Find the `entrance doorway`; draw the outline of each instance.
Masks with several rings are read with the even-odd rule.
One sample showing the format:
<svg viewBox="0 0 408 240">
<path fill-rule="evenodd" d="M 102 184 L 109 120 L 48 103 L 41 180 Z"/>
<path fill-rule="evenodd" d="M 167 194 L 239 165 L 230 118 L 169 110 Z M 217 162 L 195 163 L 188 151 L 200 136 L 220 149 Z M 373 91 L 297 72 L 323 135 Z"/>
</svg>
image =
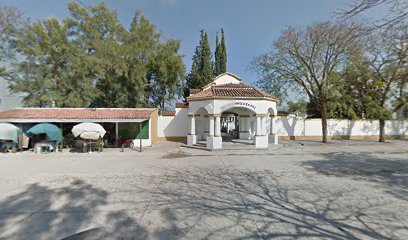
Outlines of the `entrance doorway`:
<svg viewBox="0 0 408 240">
<path fill-rule="evenodd" d="M 223 139 L 223 141 L 228 140 L 238 139 L 239 137 L 239 115 L 235 113 L 231 112 L 226 112 L 221 114 L 221 131 Z"/>
</svg>

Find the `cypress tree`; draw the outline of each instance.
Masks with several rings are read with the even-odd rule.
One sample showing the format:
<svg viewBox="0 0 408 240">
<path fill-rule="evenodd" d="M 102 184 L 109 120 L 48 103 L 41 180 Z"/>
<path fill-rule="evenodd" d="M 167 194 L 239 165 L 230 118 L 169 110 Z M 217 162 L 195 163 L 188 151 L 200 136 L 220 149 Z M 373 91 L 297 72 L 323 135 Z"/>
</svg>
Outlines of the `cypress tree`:
<svg viewBox="0 0 408 240">
<path fill-rule="evenodd" d="M 220 50 L 220 45 L 218 37 L 218 33 L 217 31 L 216 38 L 216 47 L 215 52 L 214 56 L 215 54 L 214 71 L 214 77 L 218 76 L 220 73 L 220 55 L 221 57 Z"/>
<path fill-rule="evenodd" d="M 202 30 L 201 32 L 202 38 L 200 45 L 201 45 L 201 68 L 200 66 L 201 82 L 199 88 L 203 87 L 209 83 L 212 82 L 213 78 L 213 69 L 211 59 L 211 51 L 207 33 Z"/>
<path fill-rule="evenodd" d="M 200 40 L 199 44 L 196 48 L 192 60 L 193 60 L 191 70 L 186 79 L 187 84 L 187 88 L 191 89 L 198 89 L 203 87 L 212 81 L 213 73 L 213 68 L 211 60 L 211 51 L 207 33 L 202 30 L 200 32 Z M 185 95 L 188 96 L 188 89 L 185 90 Z"/>
<path fill-rule="evenodd" d="M 201 50 L 200 46 L 196 46 L 195 52 L 192 58 L 192 64 L 190 73 L 187 75 L 186 82 L 186 86 L 184 92 L 184 96 L 186 97 L 190 95 L 190 89 L 193 89 L 200 85 L 201 80 L 200 73 L 200 68 L 201 62 L 200 64 L 201 54 Z"/>
<path fill-rule="evenodd" d="M 221 43 L 219 49 L 220 47 L 220 70 L 219 74 L 227 72 L 227 53 L 225 43 L 224 31 L 225 30 L 221 29 L 222 39 L 221 38 Z"/>
</svg>

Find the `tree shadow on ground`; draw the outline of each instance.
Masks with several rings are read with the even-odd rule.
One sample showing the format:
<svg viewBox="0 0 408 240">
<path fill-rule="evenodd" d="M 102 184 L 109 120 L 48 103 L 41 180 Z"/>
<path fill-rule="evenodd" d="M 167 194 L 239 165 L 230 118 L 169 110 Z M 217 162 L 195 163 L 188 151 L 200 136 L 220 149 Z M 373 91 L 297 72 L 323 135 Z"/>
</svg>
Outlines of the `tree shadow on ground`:
<svg viewBox="0 0 408 240">
<path fill-rule="evenodd" d="M 103 206 L 107 204 L 106 199 L 108 194 L 105 190 L 99 189 L 79 179 L 70 179 L 68 184 L 66 184 L 62 187 L 48 187 L 37 184 L 32 184 L 22 191 L 16 194 L 8 196 L 0 201 L 0 239 L 100 239 L 104 238 L 115 239 L 146 235 L 146 230 L 141 227 L 124 212 L 119 211 L 115 212 L 110 212 L 105 215 L 99 211 L 99 207 Z"/>
<path fill-rule="evenodd" d="M 361 197 L 355 205 L 350 205 L 343 195 L 349 194 L 338 190 L 321 189 L 305 184 L 300 187 L 287 188 L 281 184 L 277 175 L 269 171 L 257 172 L 214 169 L 210 171 L 175 171 L 162 177 L 163 184 L 154 190 L 155 198 L 151 206 L 153 210 L 160 211 L 171 224 L 161 229 L 156 229 L 155 236 L 167 236 L 168 239 L 193 236 L 197 239 L 210 239 L 214 238 L 233 239 L 311 239 L 393 239 L 396 233 L 395 229 L 405 227 L 395 223 L 391 223 L 381 219 L 375 212 L 379 205 Z M 140 191 L 152 191 L 143 187 Z"/>
<path fill-rule="evenodd" d="M 388 155 L 384 155 L 381 157 L 369 154 L 341 153 L 334 153 L 330 154 L 324 154 L 326 159 L 321 160 L 307 161 L 303 163 L 303 166 L 318 173 L 330 176 L 345 177 L 351 178 L 357 180 L 362 180 L 379 184 L 384 190 L 384 191 L 393 195 L 398 198 L 404 199 L 408 199 L 408 160 L 404 159 L 393 159 Z"/>
</svg>

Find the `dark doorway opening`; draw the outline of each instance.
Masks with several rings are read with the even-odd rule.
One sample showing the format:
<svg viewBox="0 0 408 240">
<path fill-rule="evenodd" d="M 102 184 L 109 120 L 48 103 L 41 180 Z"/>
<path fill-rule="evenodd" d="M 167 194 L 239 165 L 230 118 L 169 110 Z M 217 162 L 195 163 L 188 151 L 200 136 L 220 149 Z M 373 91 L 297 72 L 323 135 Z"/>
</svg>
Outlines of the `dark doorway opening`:
<svg viewBox="0 0 408 240">
<path fill-rule="evenodd" d="M 239 115 L 235 113 L 229 112 L 223 112 L 221 116 L 221 132 L 223 139 L 223 141 L 233 140 L 234 139 L 238 139 L 239 137 Z"/>
</svg>

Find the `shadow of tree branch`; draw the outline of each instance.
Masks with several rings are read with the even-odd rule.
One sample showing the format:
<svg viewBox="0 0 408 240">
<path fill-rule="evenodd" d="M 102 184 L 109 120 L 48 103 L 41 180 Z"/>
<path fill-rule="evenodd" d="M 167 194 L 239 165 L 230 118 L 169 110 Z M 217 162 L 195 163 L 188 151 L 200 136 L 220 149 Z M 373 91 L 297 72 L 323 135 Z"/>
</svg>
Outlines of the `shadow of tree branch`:
<svg viewBox="0 0 408 240">
<path fill-rule="evenodd" d="M 314 189 L 290 189 L 282 185 L 278 178 L 272 172 L 228 171 L 218 168 L 210 171 L 181 171 L 175 170 L 162 177 L 166 183 L 161 185 L 155 193 L 156 195 L 152 210 L 164 211 L 172 217 L 172 232 L 167 229 L 157 230 L 156 235 L 164 233 L 177 232 L 177 237 L 185 236 L 192 229 L 198 229 L 200 225 L 207 225 L 208 231 L 196 238 L 205 239 L 220 235 L 224 238 L 243 239 L 263 238 L 302 239 L 393 239 L 394 235 L 391 224 L 377 219 L 373 220 L 368 212 L 377 207 L 368 200 L 352 207 L 339 200 L 343 196 L 343 192 Z M 234 231 L 240 234 L 234 236 L 226 234 Z M 139 190 L 145 192 L 150 190 L 143 188 Z M 221 218 L 221 222 L 216 222 Z"/>
<path fill-rule="evenodd" d="M 389 157 L 391 155 L 384 155 L 384 157 L 380 157 L 369 154 L 336 153 L 334 154 L 325 154 L 325 159 L 304 162 L 303 166 L 312 171 L 329 176 L 344 177 L 376 183 L 385 189 L 384 191 L 393 195 L 398 198 L 404 199 L 408 199 L 408 161 L 405 159 L 393 159 Z"/>
<path fill-rule="evenodd" d="M 0 239 L 101 239 L 105 238 L 114 239 L 118 239 L 122 237 L 129 238 L 136 236 L 147 236 L 147 231 L 143 228 L 133 219 L 128 216 L 125 211 L 108 212 L 105 216 L 101 216 L 99 223 L 95 223 L 95 219 L 99 217 L 99 207 L 106 205 L 107 203 L 108 192 L 98 188 L 79 179 L 75 179 L 66 186 L 55 188 L 47 187 L 37 183 L 29 185 L 26 189 L 16 194 L 10 196 L 0 201 Z"/>
</svg>

